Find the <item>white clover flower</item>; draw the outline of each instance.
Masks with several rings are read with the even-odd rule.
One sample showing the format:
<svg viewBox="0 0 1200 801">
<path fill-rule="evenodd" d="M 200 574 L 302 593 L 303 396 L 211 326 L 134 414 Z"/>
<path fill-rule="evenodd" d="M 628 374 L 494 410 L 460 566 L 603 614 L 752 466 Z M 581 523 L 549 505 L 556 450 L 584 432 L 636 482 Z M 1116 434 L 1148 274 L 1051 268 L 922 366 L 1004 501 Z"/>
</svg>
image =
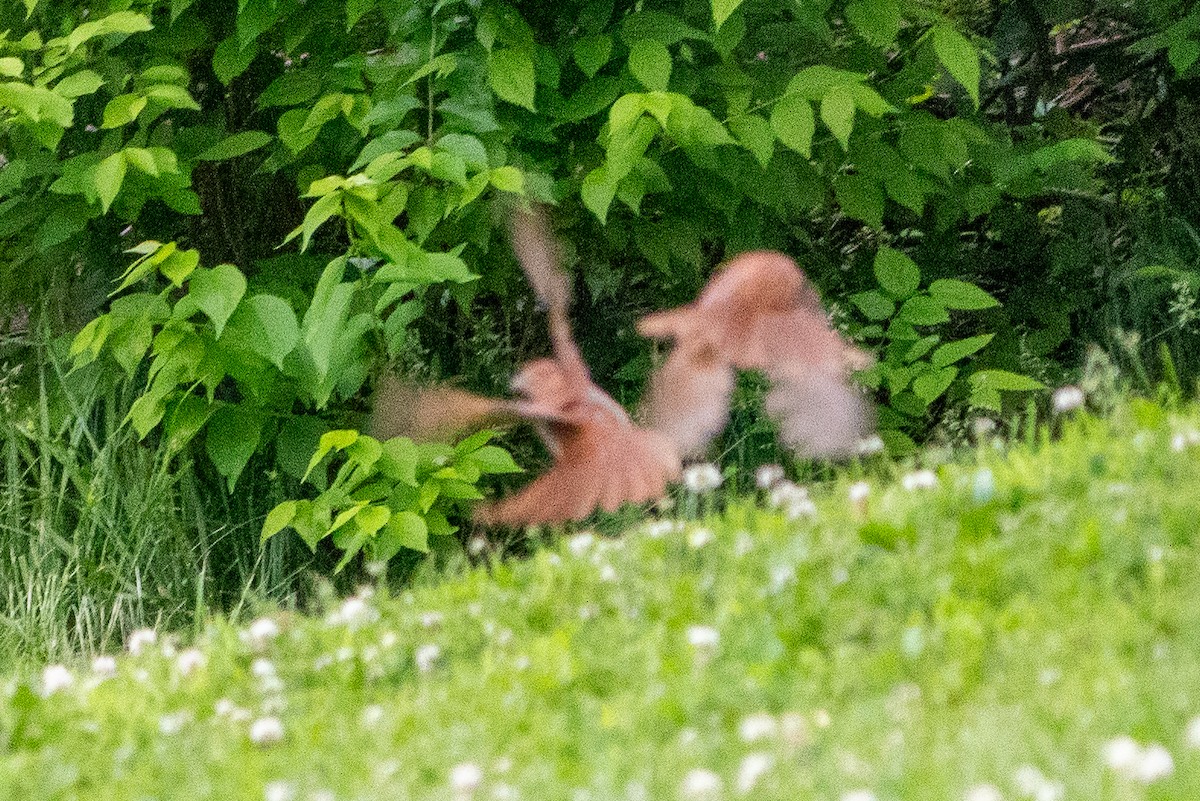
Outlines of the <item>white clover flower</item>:
<svg viewBox="0 0 1200 801">
<path fill-rule="evenodd" d="M 595 619 L 599 615 L 600 611 L 599 606 L 591 602 L 580 607 L 579 612 L 579 616 L 581 620 L 588 621 Z"/>
<path fill-rule="evenodd" d="M 819 728 L 828 728 L 832 723 L 832 719 L 830 713 L 824 709 L 816 709 L 813 714 L 813 723 Z"/>
<path fill-rule="evenodd" d="M 451 769 L 449 779 L 452 789 L 458 794 L 472 794 L 482 785 L 484 775 L 482 770 L 478 765 L 471 763 L 461 763 L 456 765 Z"/>
<path fill-rule="evenodd" d="M 870 485 L 865 481 L 859 481 L 852 484 L 848 487 L 847 493 L 850 503 L 858 505 L 866 501 L 870 493 Z"/>
<path fill-rule="evenodd" d="M 75 682 L 75 678 L 69 669 L 62 665 L 57 664 L 44 667 L 41 679 L 41 694 L 44 698 L 63 690 L 71 688 Z"/>
<path fill-rule="evenodd" d="M 417 648 L 414 657 L 415 664 L 421 673 L 427 673 L 431 671 L 441 655 L 441 650 L 440 646 L 434 643 L 428 643 Z"/>
<path fill-rule="evenodd" d="M 599 579 L 603 582 L 609 583 L 617 581 L 619 575 L 613 565 L 605 563 L 606 564 L 601 565 L 598 572 Z"/>
<path fill-rule="evenodd" d="M 787 712 L 780 716 L 780 731 L 784 742 L 789 748 L 799 749 L 808 745 L 811 740 L 809 725 L 803 714 L 792 712 Z"/>
<path fill-rule="evenodd" d="M 692 625 L 687 630 L 687 639 L 690 645 L 695 648 L 708 650 L 715 649 L 719 643 L 720 637 L 719 631 L 711 626 L 697 625 Z"/>
<path fill-rule="evenodd" d="M 1158 743 L 1153 743 L 1143 748 L 1134 772 L 1134 778 L 1143 783 L 1151 783 L 1170 776 L 1174 771 L 1174 763 L 1172 755 L 1164 746 Z"/>
<path fill-rule="evenodd" d="M 251 666 L 251 674 L 260 679 L 277 676 L 277 671 L 273 662 L 268 659 L 263 658 L 259 658 L 254 660 Z"/>
<path fill-rule="evenodd" d="M 362 720 L 363 724 L 369 727 L 377 726 L 383 719 L 385 715 L 385 709 L 380 705 L 375 704 L 365 707 L 362 713 Z"/>
<path fill-rule="evenodd" d="M 785 480 L 777 483 L 770 492 L 768 502 L 771 507 L 782 510 L 788 519 L 797 519 L 803 517 L 814 517 L 817 509 L 810 499 L 806 488 Z"/>
<path fill-rule="evenodd" d="M 1180 452 L 1191 448 L 1200 445 L 1200 433 L 1192 428 L 1186 431 L 1177 433 L 1172 437 L 1171 444 L 1172 451 Z"/>
<path fill-rule="evenodd" d="M 658 520 L 646 525 L 644 529 L 647 535 L 653 539 L 659 539 L 682 528 L 681 524 L 675 521 L 667 520 Z"/>
<path fill-rule="evenodd" d="M 376 621 L 379 616 L 378 610 L 369 604 L 367 600 L 369 594 L 360 590 L 359 594 L 347 598 L 338 609 L 326 616 L 326 625 L 343 625 L 351 628 L 355 628 Z"/>
<path fill-rule="evenodd" d="M 778 727 L 776 719 L 767 712 L 759 712 L 744 717 L 740 722 L 738 730 L 740 738 L 746 742 L 751 742 L 772 737 L 776 734 Z"/>
<path fill-rule="evenodd" d="M 1200 749 L 1200 716 L 1196 716 L 1191 719 L 1186 726 L 1184 736 L 1186 744 L 1191 748 L 1196 749 Z"/>
<path fill-rule="evenodd" d="M 876 795 L 871 791 L 867 789 L 857 789 L 847 792 L 841 796 L 841 801 L 877 801 Z"/>
<path fill-rule="evenodd" d="M 207 658 L 203 652 L 195 648 L 190 648 L 179 653 L 176 658 L 175 667 L 178 674 L 185 677 L 206 665 Z"/>
<path fill-rule="evenodd" d="M 104 679 L 116 677 L 117 671 L 117 662 L 112 656 L 104 655 L 95 657 L 92 661 L 91 666 L 93 674 L 98 677 Z"/>
<path fill-rule="evenodd" d="M 784 469 L 779 464 L 767 464 L 759 467 L 756 471 L 755 476 L 756 486 L 760 489 L 766 490 L 785 479 L 785 474 Z"/>
<path fill-rule="evenodd" d="M 144 628 L 136 630 L 129 635 L 127 642 L 127 647 L 130 653 L 134 655 L 139 655 L 147 648 L 157 643 L 157 633 L 154 629 Z"/>
<path fill-rule="evenodd" d="M 399 643 L 399 637 L 397 633 L 391 630 L 384 632 L 380 639 L 380 647 L 385 650 L 393 648 Z"/>
<path fill-rule="evenodd" d="M 249 730 L 249 737 L 252 743 L 261 747 L 266 747 L 279 743 L 284 738 L 284 728 L 282 723 L 277 717 L 263 717 L 253 721 Z"/>
<path fill-rule="evenodd" d="M 241 633 L 241 639 L 256 650 L 263 650 L 279 633 L 279 627 L 275 620 L 264 616 L 252 622 L 245 632 Z"/>
<path fill-rule="evenodd" d="M 750 792 L 761 778 L 765 774 L 774 766 L 774 757 L 769 754 L 759 752 L 746 755 L 742 760 L 739 766 L 736 784 L 738 792 L 744 795 Z"/>
<path fill-rule="evenodd" d="M 1125 774 L 1132 774 L 1141 756 L 1141 748 L 1135 740 L 1127 735 L 1123 735 L 1112 739 L 1105 743 L 1102 750 L 1102 757 L 1106 765 L 1114 771 Z"/>
<path fill-rule="evenodd" d="M 693 769 L 686 774 L 681 784 L 680 793 L 688 801 L 705 801 L 719 797 L 723 784 L 720 776 L 711 770 L 703 769 Z"/>
<path fill-rule="evenodd" d="M 234 722 L 245 722 L 251 719 L 251 714 L 250 710 L 239 706 L 227 698 L 217 699 L 214 705 L 214 712 L 219 717 L 226 718 Z"/>
<path fill-rule="evenodd" d="M 931 489 L 937 487 L 938 481 L 936 474 L 932 470 L 925 469 L 909 473 L 904 476 L 901 481 L 903 488 L 908 491 Z"/>
<path fill-rule="evenodd" d="M 296 791 L 293 785 L 287 782 L 281 781 L 275 781 L 267 784 L 264 788 L 264 801 L 293 801 L 296 797 Z"/>
<path fill-rule="evenodd" d="M 164 736 L 173 736 L 179 733 L 192 718 L 191 712 L 184 710 L 169 714 L 160 717 L 158 726 L 160 734 Z"/>
<path fill-rule="evenodd" d="M 520 794 L 518 790 L 510 785 L 504 784 L 498 784 L 493 787 L 491 794 L 492 801 L 516 801 L 520 798 Z"/>
<path fill-rule="evenodd" d="M 589 532 L 582 532 L 569 537 L 566 541 L 568 551 L 577 557 L 581 557 L 587 553 L 596 543 L 596 539 L 593 533 Z"/>
<path fill-rule="evenodd" d="M 1083 406 L 1085 399 L 1084 392 L 1078 385 L 1069 385 L 1058 388 L 1053 394 L 1052 401 L 1054 412 L 1061 414 L 1073 411 Z"/>
<path fill-rule="evenodd" d="M 309 801 L 336 801 L 336 796 L 333 791 L 325 789 L 318 789 L 309 794 Z"/>
<path fill-rule="evenodd" d="M 723 478 L 719 469 L 714 463 L 700 463 L 685 468 L 682 475 L 682 482 L 688 491 L 695 494 L 704 494 L 712 491 L 722 485 Z"/>
<path fill-rule="evenodd" d="M 997 427 L 996 421 L 987 417 L 977 417 L 972 422 L 972 430 L 975 438 L 978 442 L 996 431 Z"/>
<path fill-rule="evenodd" d="M 687 544 L 694 549 L 699 549 L 710 543 L 715 539 L 715 535 L 710 528 L 703 527 L 697 527 L 689 530 L 687 536 Z"/>
<path fill-rule="evenodd" d="M 877 434 L 875 434 L 860 440 L 856 444 L 856 450 L 859 455 L 867 456 L 875 454 L 883 451 L 885 446 L 884 440 Z"/>
<path fill-rule="evenodd" d="M 963 801 L 1003 801 L 1003 796 L 1001 792 L 995 785 L 989 784 L 980 784 L 972 787 L 968 789 L 964 796 Z"/>
<path fill-rule="evenodd" d="M 1022 794 L 1032 798 L 1036 801 L 1060 801 L 1065 792 L 1063 785 L 1059 782 L 1049 780 L 1037 767 L 1028 764 L 1018 767 L 1014 774 L 1014 782 Z"/>
</svg>

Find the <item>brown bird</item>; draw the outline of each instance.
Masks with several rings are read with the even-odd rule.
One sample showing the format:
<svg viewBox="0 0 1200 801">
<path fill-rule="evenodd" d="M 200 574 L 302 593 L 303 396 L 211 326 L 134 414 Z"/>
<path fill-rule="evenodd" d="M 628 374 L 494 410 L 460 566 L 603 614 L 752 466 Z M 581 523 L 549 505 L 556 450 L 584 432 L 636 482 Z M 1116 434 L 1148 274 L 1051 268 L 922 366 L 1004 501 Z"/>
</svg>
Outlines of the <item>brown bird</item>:
<svg viewBox="0 0 1200 801">
<path fill-rule="evenodd" d="M 652 375 L 643 412 L 645 425 L 668 437 L 684 456 L 697 454 L 725 427 L 737 369 L 762 370 L 773 384 L 765 400 L 766 411 L 779 422 L 782 441 L 809 456 L 845 456 L 854 452 L 858 440 L 873 428 L 873 412 L 865 397 L 849 382 L 849 372 L 869 365 L 872 357 L 849 344 L 831 326 L 815 290 L 792 259 L 779 252 L 757 251 L 739 255 L 713 277 L 694 303 L 641 318 L 637 330 L 646 337 L 675 341 L 673 350 L 661 368 Z"/>
<path fill-rule="evenodd" d="M 513 496 L 477 510 L 476 517 L 482 523 L 512 526 L 559 523 L 583 518 L 597 509 L 612 511 L 625 503 L 639 503 L 663 497 L 668 483 L 678 478 L 681 468 L 676 449 L 664 435 L 637 426 L 618 403 L 594 383 L 573 338 L 567 316 L 571 296 L 567 277 L 560 267 L 558 252 L 543 215 L 518 211 L 511 224 L 514 251 L 540 302 L 546 306 L 553 355 L 526 363 L 510 383 L 519 400 L 489 399 L 450 387 L 414 388 L 393 379 L 383 384 L 377 394 L 372 429 L 383 437 L 404 434 L 419 438 L 434 438 L 470 428 L 525 420 L 533 424 L 555 461 L 549 470 Z"/>
</svg>

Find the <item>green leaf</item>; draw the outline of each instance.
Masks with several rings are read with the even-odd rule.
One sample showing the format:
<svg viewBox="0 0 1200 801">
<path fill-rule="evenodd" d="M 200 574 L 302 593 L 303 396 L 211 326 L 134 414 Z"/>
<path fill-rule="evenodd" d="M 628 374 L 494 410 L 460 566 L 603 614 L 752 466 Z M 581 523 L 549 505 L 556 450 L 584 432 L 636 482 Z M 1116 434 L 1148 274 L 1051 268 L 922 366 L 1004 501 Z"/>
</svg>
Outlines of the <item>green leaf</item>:
<svg viewBox="0 0 1200 801">
<path fill-rule="evenodd" d="M 470 453 L 464 460 L 472 463 L 480 468 L 481 472 L 492 474 L 499 474 L 523 472 L 522 468 L 514 461 L 510 453 L 506 450 L 497 446 L 485 445 Z"/>
<path fill-rule="evenodd" d="M 298 501 L 290 500 L 279 504 L 268 513 L 264 521 L 260 539 L 264 542 L 290 525 L 296 514 Z"/>
<path fill-rule="evenodd" d="M 908 256 L 899 251 L 886 246 L 880 246 L 874 261 L 874 273 L 880 285 L 889 295 L 898 300 L 905 300 L 917 290 L 920 280 L 920 269 Z"/>
<path fill-rule="evenodd" d="M 258 50 L 254 47 L 241 48 L 238 37 L 235 33 L 219 43 L 214 52 L 213 59 L 213 69 L 220 82 L 227 86 L 232 80 L 246 71 Z"/>
<path fill-rule="evenodd" d="M 715 27 L 720 28 L 724 23 L 737 9 L 741 4 L 743 0 L 712 0 L 711 6 Z"/>
<path fill-rule="evenodd" d="M 123 153 L 117 152 L 102 160 L 96 168 L 93 178 L 93 183 L 97 196 L 101 202 L 102 210 L 106 213 L 119 192 L 126 173 L 126 161 Z"/>
<path fill-rule="evenodd" d="M 820 109 L 821 119 L 830 130 L 841 145 L 843 150 L 849 150 L 849 138 L 852 131 L 856 107 L 854 98 L 846 86 L 835 86 L 822 99 Z"/>
<path fill-rule="evenodd" d="M 320 438 L 319 443 L 310 460 L 306 471 L 301 479 L 306 481 L 309 475 L 331 450 L 343 450 L 354 444 L 361 435 L 358 431 L 351 429 L 339 429 L 325 432 Z"/>
<path fill-rule="evenodd" d="M 269 294 L 260 294 L 252 297 L 240 307 L 245 309 L 251 324 L 252 337 L 249 342 L 254 351 L 283 371 L 284 359 L 288 356 L 300 341 L 299 325 L 294 310 L 283 298 Z"/>
<path fill-rule="evenodd" d="M 606 168 L 602 166 L 593 170 L 585 177 L 580 190 L 581 198 L 585 206 L 599 219 L 602 224 L 606 222 L 607 212 L 615 196 L 616 186 L 609 181 Z"/>
<path fill-rule="evenodd" d="M 766 119 L 754 114 L 745 114 L 731 118 L 728 123 L 729 128 L 742 146 L 750 152 L 765 170 L 773 156 L 776 137 L 771 125 Z"/>
<path fill-rule="evenodd" d="M 811 158 L 812 141 L 815 130 L 815 118 L 811 104 L 807 99 L 795 94 L 784 95 L 775 105 L 770 116 L 770 125 L 778 139 L 786 146 L 807 158 Z"/>
<path fill-rule="evenodd" d="M 845 8 L 846 19 L 867 42 L 878 47 L 885 47 L 894 42 L 899 33 L 901 21 L 901 12 L 898 0 L 852 0 Z"/>
<path fill-rule="evenodd" d="M 912 325 L 936 325 L 949 321 L 949 316 L 944 306 L 933 298 L 921 294 L 910 298 L 903 303 L 896 317 L 897 321 Z"/>
<path fill-rule="evenodd" d="M 104 82 L 100 75 L 88 68 L 74 73 L 60 80 L 54 87 L 54 92 L 65 98 L 75 98 L 86 95 L 92 94 L 102 86 Z"/>
<path fill-rule="evenodd" d="M 394 481 L 413 487 L 419 486 L 416 474 L 416 469 L 419 458 L 417 446 L 412 440 L 405 437 L 393 437 L 382 444 L 382 453 L 376 466 L 377 470 L 383 475 Z"/>
<path fill-rule="evenodd" d="M 200 269 L 193 273 L 189 283 L 189 297 L 195 304 L 214 324 L 216 337 L 219 339 L 226 323 L 244 296 L 247 285 L 245 276 L 238 268 L 230 264 L 222 264 L 208 270 Z"/>
<path fill-rule="evenodd" d="M 67 48 L 69 53 L 73 52 L 80 46 L 89 40 L 96 37 L 113 34 L 130 34 L 152 30 L 153 26 L 146 16 L 130 11 L 120 11 L 97 20 L 79 25 L 67 37 Z"/>
<path fill-rule="evenodd" d="M 689 25 L 677 16 L 656 10 L 642 10 L 629 15 L 621 23 L 621 36 L 629 46 L 643 39 L 653 39 L 669 46 L 684 39 L 692 39 L 706 41 L 710 38 L 701 31 Z"/>
<path fill-rule="evenodd" d="M 259 131 L 243 131 L 227 137 L 217 144 L 206 149 L 196 156 L 197 161 L 222 161 L 238 157 L 269 144 L 274 138 L 269 134 Z"/>
<path fill-rule="evenodd" d="M 969 377 L 973 390 L 983 391 L 987 390 L 996 391 L 1032 391 L 1045 389 L 1045 384 L 1031 377 L 1003 370 L 990 369 L 976 372 Z"/>
<path fill-rule="evenodd" d="M 400 548 L 406 548 L 423 553 L 429 553 L 428 538 L 428 530 L 425 520 L 415 512 L 405 510 L 393 514 L 382 531 L 376 549 L 376 558 L 386 560 L 399 551 Z"/>
<path fill-rule="evenodd" d="M 666 91 L 672 68 L 672 58 L 665 44 L 653 39 L 643 39 L 634 43 L 630 48 L 629 67 L 634 76 L 643 86 L 652 91 Z"/>
<path fill-rule="evenodd" d="M 18 78 L 22 77 L 24 70 L 24 63 L 21 58 L 9 56 L 10 57 L 0 57 L 0 77 Z M 63 93 L 59 92 L 60 96 Z"/>
<path fill-rule="evenodd" d="M 947 366 L 973 354 L 987 345 L 993 338 L 995 334 L 985 334 L 944 344 L 935 350 L 930 361 L 934 366 L 939 368 Z"/>
<path fill-rule="evenodd" d="M 576 41 L 573 47 L 573 57 L 575 62 L 580 69 L 588 78 L 592 78 L 608 61 L 611 55 L 613 47 L 612 37 L 605 34 L 583 36 Z"/>
<path fill-rule="evenodd" d="M 159 272 L 169 279 L 176 287 L 182 287 L 183 283 L 190 277 L 198 265 L 200 258 L 199 251 L 192 249 L 174 250 L 164 259 L 158 265 Z"/>
<path fill-rule="evenodd" d="M 102 128 L 113 128 L 123 126 L 135 120 L 147 104 L 147 99 L 143 96 L 136 94 L 123 94 L 115 97 L 107 103 L 103 113 Z"/>
<path fill-rule="evenodd" d="M 228 490 L 232 492 L 239 477 L 260 443 L 264 419 L 261 412 L 236 405 L 223 405 L 214 412 L 205 429 L 205 445 L 207 453 L 220 474 L 226 478 Z"/>
<path fill-rule="evenodd" d="M 855 306 L 859 308 L 868 319 L 877 321 L 888 319 L 895 313 L 896 307 L 894 302 L 877 291 L 869 291 L 852 295 L 848 298 Z"/>
<path fill-rule="evenodd" d="M 525 184 L 524 175 L 518 168 L 508 165 L 492 169 L 488 175 L 489 182 L 497 189 L 519 195 L 525 195 Z"/>
<path fill-rule="evenodd" d="M 979 89 L 981 73 L 978 52 L 968 39 L 948 25 L 937 25 L 933 30 L 932 39 L 936 55 L 952 76 L 965 88 L 977 108 L 980 102 Z"/>
<path fill-rule="evenodd" d="M 144 96 L 160 101 L 171 108 L 197 110 L 201 108 L 184 86 L 166 83 L 150 86 L 143 91 Z"/>
<path fill-rule="evenodd" d="M 356 528 L 367 538 L 371 538 L 388 523 L 392 515 L 391 511 L 387 507 L 378 505 L 369 505 L 359 509 L 354 518 Z"/>
<path fill-rule="evenodd" d="M 869 177 L 860 175 L 838 175 L 834 181 L 835 195 L 843 213 L 850 217 L 858 219 L 877 229 L 881 228 L 884 208 L 884 195 L 881 187 Z"/>
<path fill-rule="evenodd" d="M 489 53 L 487 63 L 489 84 L 498 97 L 510 103 L 535 111 L 534 101 L 535 93 L 535 76 L 533 62 L 529 52 L 519 49 L 507 48 L 495 50 Z"/>
<path fill-rule="evenodd" d="M 1000 306 L 999 301 L 986 291 L 971 283 L 953 279 L 940 279 L 933 282 L 929 288 L 929 295 L 947 308 L 957 310 L 976 310 Z"/>
<path fill-rule="evenodd" d="M 918 377 L 913 381 L 912 388 L 913 393 L 927 405 L 931 403 L 943 394 L 954 381 L 958 374 L 957 367 L 945 367 L 944 368 L 923 374 Z"/>
</svg>

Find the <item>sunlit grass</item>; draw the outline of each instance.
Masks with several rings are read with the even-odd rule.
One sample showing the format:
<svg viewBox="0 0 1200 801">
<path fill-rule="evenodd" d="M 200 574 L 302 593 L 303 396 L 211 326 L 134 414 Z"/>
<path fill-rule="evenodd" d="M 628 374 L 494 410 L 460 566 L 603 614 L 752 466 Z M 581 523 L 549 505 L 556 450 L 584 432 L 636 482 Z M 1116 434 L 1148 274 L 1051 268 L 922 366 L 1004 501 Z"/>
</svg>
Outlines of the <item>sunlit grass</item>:
<svg viewBox="0 0 1200 801">
<path fill-rule="evenodd" d="M 1200 797 L 1200 552 L 1197 547 L 1200 415 L 1176 417 L 1137 402 L 1108 422 L 1087 418 L 1066 425 L 1052 444 L 966 451 L 950 462 L 856 475 L 809 490 L 813 508 L 746 497 L 698 519 L 642 521 L 617 538 L 583 532 L 521 561 L 496 561 L 389 596 L 382 587 L 328 603 L 320 615 L 272 613 L 238 627 L 214 620 L 194 643 L 147 633 L 113 663 L 76 663 L 30 671 L 8 680 L 0 707 L 0 798 L 461 799 L 970 799 L 1179 799 Z"/>
</svg>

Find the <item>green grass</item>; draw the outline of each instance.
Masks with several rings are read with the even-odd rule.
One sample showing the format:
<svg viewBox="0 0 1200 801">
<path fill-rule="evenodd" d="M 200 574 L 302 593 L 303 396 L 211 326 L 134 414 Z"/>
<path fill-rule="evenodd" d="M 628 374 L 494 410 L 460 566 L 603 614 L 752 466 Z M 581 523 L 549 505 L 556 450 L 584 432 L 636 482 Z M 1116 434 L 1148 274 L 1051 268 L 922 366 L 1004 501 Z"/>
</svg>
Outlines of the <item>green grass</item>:
<svg viewBox="0 0 1200 801">
<path fill-rule="evenodd" d="M 270 613 L 279 635 L 255 642 L 244 626 L 213 620 L 188 653 L 167 634 L 137 655 L 119 655 L 115 677 L 101 680 L 86 663 L 68 665 L 74 684 L 46 696 L 40 669 L 11 676 L 0 695 L 0 798 L 9 799 L 705 799 L 1200 799 L 1200 751 L 1188 745 L 1187 726 L 1200 711 L 1200 446 L 1171 447 L 1175 435 L 1200 426 L 1196 410 L 1178 418 L 1136 401 L 1107 422 L 1088 418 L 1066 425 L 1055 443 L 971 451 L 936 468 L 934 487 L 907 490 L 901 477 L 874 476 L 865 501 L 849 501 L 850 478 L 813 490 L 816 518 L 791 520 L 747 498 L 702 520 L 646 522 L 613 539 L 584 533 L 522 561 L 497 561 L 390 596 L 381 588 L 314 614 Z M 1106 745 L 1123 736 L 1167 749 L 1173 768 L 1151 782 L 1129 776 L 1145 759 L 1119 771 L 1107 765 Z M 250 736 L 255 720 L 277 719 L 283 739 L 256 745 Z M 738 787 L 756 767 L 764 768 L 744 795 Z"/>
</svg>

